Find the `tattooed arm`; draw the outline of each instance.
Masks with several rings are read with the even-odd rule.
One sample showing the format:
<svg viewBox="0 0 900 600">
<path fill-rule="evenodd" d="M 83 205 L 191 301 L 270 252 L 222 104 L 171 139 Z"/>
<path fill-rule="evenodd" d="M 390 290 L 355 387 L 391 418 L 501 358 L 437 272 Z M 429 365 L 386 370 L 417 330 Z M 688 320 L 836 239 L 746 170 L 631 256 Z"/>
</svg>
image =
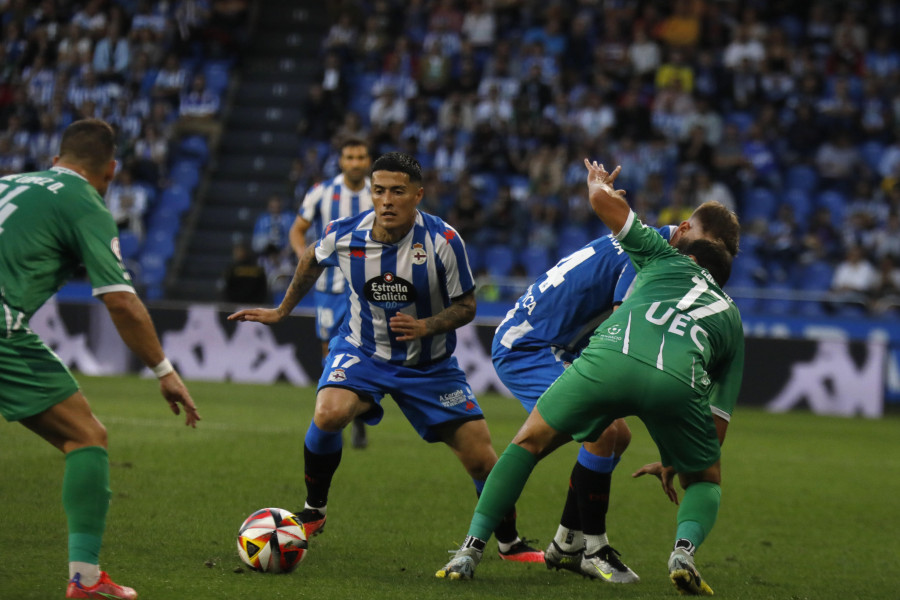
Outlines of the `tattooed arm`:
<svg viewBox="0 0 900 600">
<path fill-rule="evenodd" d="M 404 313 L 398 313 L 390 319 L 390 327 L 392 331 L 398 334 L 397 341 L 408 341 L 427 336 L 449 332 L 462 326 L 472 321 L 476 312 L 476 302 L 474 290 L 472 290 L 452 300 L 449 306 L 434 316 L 424 319 L 415 319 L 411 316 Z"/>
<path fill-rule="evenodd" d="M 312 287 L 325 268 L 319 265 L 315 256 L 315 243 L 309 245 L 301 257 L 292 280 L 280 305 L 274 309 L 267 309 L 259 308 L 242 310 L 229 316 L 227 320 L 246 321 L 251 321 L 269 324 L 277 323 L 287 316 Z"/>
</svg>

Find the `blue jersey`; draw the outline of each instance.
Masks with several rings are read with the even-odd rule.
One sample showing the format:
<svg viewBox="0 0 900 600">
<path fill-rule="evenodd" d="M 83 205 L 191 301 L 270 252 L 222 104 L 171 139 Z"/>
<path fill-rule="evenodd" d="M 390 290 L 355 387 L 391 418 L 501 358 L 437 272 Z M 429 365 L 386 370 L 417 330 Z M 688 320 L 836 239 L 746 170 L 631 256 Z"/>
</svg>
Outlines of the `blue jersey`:
<svg viewBox="0 0 900 600">
<path fill-rule="evenodd" d="M 338 267 L 350 284 L 349 313 L 338 334 L 366 355 L 382 361 L 410 366 L 429 364 L 450 356 L 455 349 L 456 337 L 454 331 L 406 342 L 399 341 L 388 325 L 390 318 L 400 311 L 420 320 L 436 315 L 450 305 L 451 301 L 474 289 L 474 281 L 463 241 L 454 229 L 438 217 L 418 212 L 414 226 L 406 236 L 395 244 L 381 243 L 370 238 L 375 216 L 374 210 L 329 223 L 316 247 L 316 257 L 320 265 Z"/>
<path fill-rule="evenodd" d="M 613 235 L 608 235 L 591 242 L 575 252 L 563 258 L 553 267 L 535 281 L 517 301 L 496 330 L 493 344 L 510 349 L 534 349 L 554 346 L 575 354 L 584 348 L 594 330 L 616 304 L 622 302 L 635 276 L 635 271 L 628 256 Z M 670 240 L 674 225 L 657 229 L 666 240 Z"/>
<path fill-rule="evenodd" d="M 369 178 L 365 178 L 365 187 L 357 192 L 349 190 L 344 183 L 344 174 L 339 175 L 316 185 L 306 194 L 297 215 L 312 224 L 317 232 L 322 232 L 326 224 L 334 220 L 354 216 L 372 208 L 371 185 Z M 344 278 L 334 269 L 330 268 L 325 270 L 316 283 L 316 291 L 341 294 L 345 291 Z"/>
</svg>

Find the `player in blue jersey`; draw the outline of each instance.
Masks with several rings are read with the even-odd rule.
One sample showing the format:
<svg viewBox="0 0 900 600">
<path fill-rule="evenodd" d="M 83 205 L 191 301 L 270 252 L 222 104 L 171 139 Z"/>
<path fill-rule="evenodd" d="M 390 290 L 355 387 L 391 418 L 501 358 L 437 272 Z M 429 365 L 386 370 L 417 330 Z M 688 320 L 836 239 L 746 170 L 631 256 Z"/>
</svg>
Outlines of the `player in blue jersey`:
<svg viewBox="0 0 900 600">
<path fill-rule="evenodd" d="M 497 459 L 484 416 L 453 354 L 456 343 L 455 330 L 473 320 L 476 308 L 473 278 L 462 238 L 440 218 L 416 210 L 424 194 L 419 162 L 405 153 L 388 153 L 376 160 L 371 171 L 374 210 L 329 223 L 318 243 L 305 250 L 284 299 L 278 308 L 241 310 L 228 319 L 273 324 L 283 320 L 311 288 L 325 267 L 337 267 L 350 284 L 350 310 L 330 348 L 317 393 L 315 413 L 304 440 L 306 495 L 305 508 L 298 513 L 310 536 L 320 532 L 325 523 L 329 486 L 341 460 L 342 430 L 357 416 L 374 426 L 383 418 L 382 399 L 389 393 L 421 437 L 429 442 L 444 442 L 454 451 L 480 491 Z M 532 548 L 516 533 L 514 509 L 509 511 L 495 529 L 501 558 L 521 562 L 543 562 L 543 552 Z"/>
<path fill-rule="evenodd" d="M 616 238 L 610 235 L 595 240 L 562 259 L 529 287 L 496 330 L 491 351 L 495 369 L 503 382 L 529 413 L 538 399 L 586 345 L 595 328 L 623 301 L 635 275 L 631 262 Z M 583 444 L 570 478 L 569 491 L 556 536 L 545 552 L 547 568 L 566 569 L 593 578 L 615 583 L 637 582 L 639 577 L 620 560 L 618 552 L 609 545 L 605 531 L 612 472 L 630 442 L 631 434 L 624 420 L 618 418 L 597 441 Z M 657 231 L 673 246 L 684 240 L 703 238 L 722 240 L 731 254 L 736 254 L 740 229 L 736 217 L 720 203 L 710 202 L 699 207 L 689 219 L 676 226 L 661 227 Z M 662 473 L 648 465 L 646 472 L 662 477 Z M 672 474 L 668 473 L 669 488 L 663 487 L 670 494 Z"/>
<path fill-rule="evenodd" d="M 368 175 L 371 161 L 367 143 L 359 138 L 347 138 L 341 143 L 339 165 L 341 173 L 335 177 L 317 184 L 307 192 L 289 233 L 290 243 L 299 260 L 310 243 L 306 236 L 311 227 L 321 233 L 327 224 L 334 220 L 357 215 L 372 208 L 371 185 Z M 323 362 L 327 355 L 330 341 L 334 338 L 347 312 L 348 296 L 344 278 L 338 269 L 331 267 L 324 270 L 315 286 L 316 330 L 322 345 Z M 352 424 L 351 443 L 355 448 L 365 448 L 368 442 L 363 419 L 355 419 Z"/>
<path fill-rule="evenodd" d="M 498 518 L 513 505 L 538 461 L 569 440 L 594 441 L 619 418 L 633 414 L 641 419 L 659 449 L 662 465 L 675 469 L 686 492 L 677 519 L 676 541 L 668 562 L 669 578 L 681 594 L 713 595 L 694 565 L 694 553 L 710 532 L 717 517 L 721 494 L 721 447 L 725 430 L 718 430 L 710 406 L 719 406 L 729 414 L 734 407 L 743 375 L 744 337 L 739 310 L 721 288 L 729 279 L 733 256 L 724 243 L 701 238 L 681 240 L 676 250 L 654 230 L 641 224 L 624 199 L 625 192 L 612 187 L 621 168 L 607 174 L 603 166 L 586 160 L 589 200 L 594 211 L 613 232 L 639 273 L 632 294 L 595 331 L 585 349 L 566 371 L 542 394 L 528 418 L 492 471 L 471 521 L 468 536 L 453 558 L 435 574 L 438 578 L 471 579 Z"/>
</svg>

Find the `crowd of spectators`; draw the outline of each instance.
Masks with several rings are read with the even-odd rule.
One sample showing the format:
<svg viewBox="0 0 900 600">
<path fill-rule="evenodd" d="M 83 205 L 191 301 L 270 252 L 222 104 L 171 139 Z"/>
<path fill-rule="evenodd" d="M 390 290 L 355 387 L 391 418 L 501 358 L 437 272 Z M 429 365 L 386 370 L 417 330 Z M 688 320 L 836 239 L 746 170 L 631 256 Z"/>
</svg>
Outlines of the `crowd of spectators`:
<svg viewBox="0 0 900 600">
<path fill-rule="evenodd" d="M 112 124 L 119 135 L 119 171 L 106 199 L 120 227 L 140 240 L 144 234 L 148 211 L 161 190 L 167 186 L 172 153 L 181 137 L 196 133 L 207 137 L 214 146 L 222 128 L 216 119 L 204 118 L 217 113 L 220 99 L 204 88 L 202 69 L 208 60 L 233 60 L 246 35 L 246 2 L 239 0 L 181 0 L 170 2 L 152 2 L 148 0 L 43 0 L 39 2 L 0 0 L 0 26 L 3 32 L 0 59 L 0 174 L 48 169 L 58 148 L 62 129 L 75 120 L 88 117 L 102 118 Z"/>
<path fill-rule="evenodd" d="M 894 311 L 900 286 L 900 245 L 895 234 L 900 208 L 900 72 L 900 3 L 885 0 L 869 2 L 676 0 L 672 2 L 580 0 L 350 0 L 333 4 L 334 19 L 322 45 L 321 70 L 303 103 L 302 148 L 291 175 L 299 195 L 316 179 L 336 173 L 333 140 L 345 134 L 369 136 L 375 155 L 392 149 L 411 152 L 427 172 L 424 209 L 446 217 L 465 236 L 475 266 L 498 276 L 496 245 L 513 250 L 513 261 L 500 261 L 508 272 L 529 276 L 541 253 L 554 261 L 577 243 L 603 232 L 584 201 L 584 156 L 624 166 L 620 181 L 641 218 L 659 224 L 678 222 L 702 201 L 717 200 L 736 210 L 744 225 L 743 242 L 730 289 L 760 289 L 773 297 L 832 291 L 874 312 Z M 863 261 L 869 276 L 845 277 L 846 263 Z M 816 313 L 821 303 L 796 303 Z"/>
</svg>

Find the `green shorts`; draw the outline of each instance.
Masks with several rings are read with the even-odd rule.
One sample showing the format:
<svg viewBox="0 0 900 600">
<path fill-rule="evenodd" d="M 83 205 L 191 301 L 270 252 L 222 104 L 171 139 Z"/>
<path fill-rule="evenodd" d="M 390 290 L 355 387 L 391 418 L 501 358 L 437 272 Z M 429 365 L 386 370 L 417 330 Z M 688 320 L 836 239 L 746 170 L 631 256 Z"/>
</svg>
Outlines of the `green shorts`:
<svg viewBox="0 0 900 600">
<path fill-rule="evenodd" d="M 547 390 L 536 403 L 536 410 L 553 429 L 571 436 L 579 442 L 595 441 L 616 418 L 634 415 L 643 421 L 659 450 L 662 463 L 682 473 L 699 472 L 714 464 L 720 458 L 720 446 L 707 397 L 684 383 L 652 366 L 612 350 L 594 349 L 580 356 Z"/>
<path fill-rule="evenodd" d="M 0 337 L 0 413 L 8 421 L 17 421 L 40 413 L 61 402 L 73 394 L 80 388 L 69 370 L 52 350 L 44 344 L 36 334 L 29 332 L 16 332 L 10 337 Z"/>
</svg>

